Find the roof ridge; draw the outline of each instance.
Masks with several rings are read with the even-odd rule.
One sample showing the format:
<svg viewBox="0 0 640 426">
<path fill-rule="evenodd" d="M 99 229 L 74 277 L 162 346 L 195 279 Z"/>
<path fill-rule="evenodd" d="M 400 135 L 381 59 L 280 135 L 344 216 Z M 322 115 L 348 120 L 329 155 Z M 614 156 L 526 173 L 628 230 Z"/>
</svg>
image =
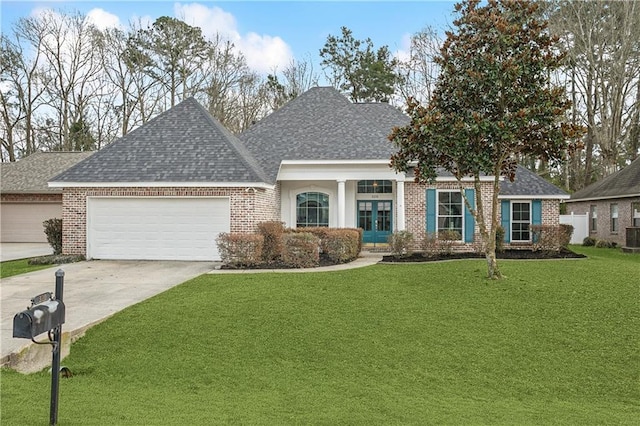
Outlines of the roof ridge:
<svg viewBox="0 0 640 426">
<path fill-rule="evenodd" d="M 261 179 L 265 182 L 273 183 L 267 176 L 267 175 L 259 164 L 255 158 L 240 139 L 232 133 L 207 111 L 205 107 L 198 102 L 195 98 L 191 97 L 186 100 L 192 99 L 199 110 L 208 121 L 212 125 L 224 134 L 225 138 L 230 142 L 230 146 L 235 150 L 247 167 L 248 167 Z"/>
</svg>

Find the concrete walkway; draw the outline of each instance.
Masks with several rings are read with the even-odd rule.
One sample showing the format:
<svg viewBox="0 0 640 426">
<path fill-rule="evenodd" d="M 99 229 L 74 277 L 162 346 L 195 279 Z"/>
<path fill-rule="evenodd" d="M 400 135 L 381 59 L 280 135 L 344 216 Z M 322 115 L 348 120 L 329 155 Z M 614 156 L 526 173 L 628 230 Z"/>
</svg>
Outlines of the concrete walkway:
<svg viewBox="0 0 640 426">
<path fill-rule="evenodd" d="M 29 307 L 31 297 L 46 292 L 55 293 L 55 272 L 60 269 L 65 272 L 63 298 L 66 308 L 66 320 L 63 326 L 63 358 L 68 352 L 70 344 L 92 326 L 106 319 L 115 313 L 202 274 L 239 274 L 273 272 L 285 273 L 318 272 L 344 270 L 372 265 L 382 260 L 382 253 L 363 252 L 356 261 L 345 264 L 316 268 L 281 270 L 219 270 L 220 263 L 210 262 L 130 261 L 87 261 L 58 266 L 30 273 L 2 279 L 0 285 L 1 315 L 0 363 L 24 372 L 38 371 L 51 364 L 51 347 L 47 345 L 36 345 L 27 339 L 13 338 L 13 316 Z M 44 333 L 35 340 L 42 341 L 47 340 Z"/>
</svg>

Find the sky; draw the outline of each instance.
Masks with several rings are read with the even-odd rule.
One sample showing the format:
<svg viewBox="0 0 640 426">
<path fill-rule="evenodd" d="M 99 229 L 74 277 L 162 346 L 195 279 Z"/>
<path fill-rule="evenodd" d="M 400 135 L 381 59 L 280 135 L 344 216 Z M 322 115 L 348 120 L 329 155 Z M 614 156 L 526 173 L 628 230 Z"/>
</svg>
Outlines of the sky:
<svg viewBox="0 0 640 426">
<path fill-rule="evenodd" d="M 217 32 L 234 43 L 246 57 L 248 65 L 257 72 L 266 73 L 286 67 L 292 59 L 310 59 L 314 64 L 314 71 L 321 74 L 319 51 L 324 45 L 328 35 L 340 36 L 342 25 L 351 29 L 355 38 L 362 40 L 370 37 L 376 49 L 386 44 L 392 52 L 402 58 L 406 53 L 411 35 L 428 26 L 442 32 L 450 26 L 454 18 L 453 9 L 455 2 L 451 0 L 375 1 L 334 1 L 330 0 L 312 1 L 203 1 L 183 2 L 150 0 L 146 1 L 118 1 L 0 0 L 1 28 L 2 34 L 10 31 L 12 25 L 20 18 L 36 15 L 44 9 L 71 12 L 78 11 L 84 14 L 99 28 L 118 26 L 125 29 L 130 22 L 151 23 L 160 16 L 168 16 L 179 18 L 191 25 L 201 27 L 205 36 L 210 37 Z"/>
</svg>

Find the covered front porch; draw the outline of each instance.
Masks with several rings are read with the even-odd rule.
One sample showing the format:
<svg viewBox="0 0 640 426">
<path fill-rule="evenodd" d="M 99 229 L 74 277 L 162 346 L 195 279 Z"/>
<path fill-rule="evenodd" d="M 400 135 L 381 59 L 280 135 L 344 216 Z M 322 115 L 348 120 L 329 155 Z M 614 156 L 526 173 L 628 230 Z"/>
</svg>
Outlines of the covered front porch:
<svg viewBox="0 0 640 426">
<path fill-rule="evenodd" d="M 317 226 L 326 226 L 340 228 L 363 228 L 363 243 L 384 243 L 392 232 L 405 230 L 404 182 L 406 176 L 391 171 L 387 161 L 370 160 L 360 163 L 335 161 L 327 162 L 289 161 L 283 162 L 278 178 L 280 183 L 281 205 L 281 219 L 287 227 L 295 228 Z"/>
</svg>

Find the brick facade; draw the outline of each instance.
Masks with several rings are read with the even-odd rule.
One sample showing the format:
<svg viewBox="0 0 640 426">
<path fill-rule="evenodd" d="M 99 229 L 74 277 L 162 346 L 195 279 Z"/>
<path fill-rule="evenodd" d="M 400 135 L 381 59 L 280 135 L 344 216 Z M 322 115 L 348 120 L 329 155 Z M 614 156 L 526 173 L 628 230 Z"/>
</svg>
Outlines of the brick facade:
<svg viewBox="0 0 640 426">
<path fill-rule="evenodd" d="M 87 218 L 86 203 L 87 197 L 97 196 L 108 197 L 229 197 L 230 203 L 230 232 L 253 232 L 258 223 L 265 221 L 280 219 L 279 202 L 280 195 L 279 186 L 274 189 L 254 188 L 210 188 L 204 187 L 182 188 L 173 188 L 169 187 L 161 188 L 138 187 L 126 188 L 65 188 L 63 195 L 63 254 L 81 254 L 86 255 L 86 228 Z"/>
<path fill-rule="evenodd" d="M 459 190 L 458 182 L 439 182 L 434 185 L 428 185 L 413 183 L 405 183 L 405 220 L 406 230 L 412 233 L 415 239 L 417 248 L 426 235 L 426 189 L 451 190 L 455 191 Z M 559 225 L 559 200 L 542 200 L 542 224 L 549 225 L 555 226 Z M 489 228 L 491 219 L 493 186 L 493 182 L 481 182 L 481 188 L 485 222 Z M 474 245 L 480 243 L 479 226 L 477 222 L 474 231 L 476 243 L 472 244 L 462 244 L 461 242 L 457 248 L 461 250 L 470 250 L 474 249 Z M 513 245 L 519 248 L 527 247 L 527 244 L 519 243 Z M 468 188 L 473 189 L 473 183 L 462 185 L 466 189 Z M 498 223 L 500 223 L 500 204 L 498 204 Z M 511 244 L 506 244 L 507 248 Z"/>
<path fill-rule="evenodd" d="M 624 198 L 601 200 L 574 202 L 567 203 L 567 214 L 590 214 L 590 207 L 595 205 L 597 210 L 596 229 L 594 232 L 591 228 L 591 216 L 589 219 L 589 236 L 596 239 L 616 242 L 620 246 L 626 245 L 626 228 L 632 227 L 633 212 L 632 207 L 632 203 L 640 203 L 640 197 L 633 197 L 631 198 Z M 611 231 L 611 217 L 610 213 L 612 204 L 617 204 L 618 208 L 618 231 Z"/>
</svg>

